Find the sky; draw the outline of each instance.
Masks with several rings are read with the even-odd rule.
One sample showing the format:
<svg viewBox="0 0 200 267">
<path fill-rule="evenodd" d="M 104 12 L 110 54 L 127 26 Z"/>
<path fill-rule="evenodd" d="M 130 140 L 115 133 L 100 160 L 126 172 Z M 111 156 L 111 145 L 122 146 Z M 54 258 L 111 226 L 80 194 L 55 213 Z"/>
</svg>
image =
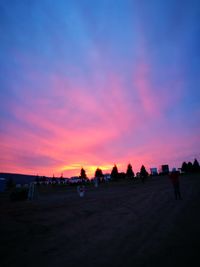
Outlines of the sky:
<svg viewBox="0 0 200 267">
<path fill-rule="evenodd" d="M 183 161 L 193 161 L 195 157 L 200 161 L 200 13 L 200 2 L 192 0 L 151 0 L 56 0 L 0 0 L 0 172 L 10 172 L 51 176 L 53 175 L 69 177 L 79 175 L 82 167 L 86 170 L 88 177 L 92 177 L 97 167 L 101 167 L 104 173 L 109 173 L 115 163 L 120 171 L 125 171 L 130 162 L 136 173 L 143 163 L 147 169 L 151 167 L 158 167 L 162 164 L 169 164 L 170 168 L 180 167 Z"/>
</svg>

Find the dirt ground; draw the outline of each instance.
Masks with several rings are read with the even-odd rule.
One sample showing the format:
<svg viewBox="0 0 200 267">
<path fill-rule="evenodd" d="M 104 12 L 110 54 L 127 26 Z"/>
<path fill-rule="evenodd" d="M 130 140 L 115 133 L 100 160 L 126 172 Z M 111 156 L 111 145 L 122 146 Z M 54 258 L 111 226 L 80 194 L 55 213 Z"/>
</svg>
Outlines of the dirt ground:
<svg viewBox="0 0 200 267">
<path fill-rule="evenodd" d="M 150 178 L 146 183 L 136 182 L 119 182 L 104 184 L 96 188 L 92 186 L 87 186 L 85 198 L 79 198 L 75 187 L 65 186 L 40 186 L 38 190 L 38 198 L 32 201 L 10 202 L 6 193 L 0 195 L 0 266 L 4 267 L 67 266 L 85 266 L 89 267 L 108 266 L 115 267 L 128 266 L 141 267 L 180 266 L 200 266 L 199 254 L 200 248 L 200 175 L 181 176 L 181 184 L 182 200 L 175 200 L 172 187 L 167 177 Z"/>
</svg>

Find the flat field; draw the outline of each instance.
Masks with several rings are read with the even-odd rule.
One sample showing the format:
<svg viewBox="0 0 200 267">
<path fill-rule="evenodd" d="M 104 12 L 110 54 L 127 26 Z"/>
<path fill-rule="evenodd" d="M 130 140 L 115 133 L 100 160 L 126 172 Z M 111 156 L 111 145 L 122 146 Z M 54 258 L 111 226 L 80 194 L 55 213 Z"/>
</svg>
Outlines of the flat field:
<svg viewBox="0 0 200 267">
<path fill-rule="evenodd" d="M 187 175 L 180 178 L 181 184 L 182 200 L 175 200 L 172 185 L 167 177 L 160 177 L 150 178 L 143 184 L 139 181 L 125 181 L 102 184 L 97 188 L 91 185 L 86 187 L 86 194 L 84 198 L 79 197 L 74 186 L 38 186 L 38 199 L 31 201 L 11 202 L 5 193 L 0 193 L 0 267 L 26 267 L 81 266 L 94 267 L 103 266 L 110 267 L 129 266 L 133 267 L 194 266 L 200 266 L 199 254 L 200 248 L 200 175 Z"/>
</svg>

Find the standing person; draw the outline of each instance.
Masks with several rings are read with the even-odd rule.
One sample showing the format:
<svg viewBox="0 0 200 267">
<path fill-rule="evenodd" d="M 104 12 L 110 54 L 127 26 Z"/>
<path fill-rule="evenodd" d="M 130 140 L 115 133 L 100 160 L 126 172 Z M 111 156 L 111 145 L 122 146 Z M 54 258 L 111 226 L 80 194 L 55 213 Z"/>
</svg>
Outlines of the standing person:
<svg viewBox="0 0 200 267">
<path fill-rule="evenodd" d="M 35 183 L 33 182 L 32 181 L 29 185 L 28 194 L 28 198 L 29 200 L 33 200 L 36 196 L 36 192 Z"/>
<path fill-rule="evenodd" d="M 179 171 L 176 171 L 176 169 L 172 169 L 172 171 L 169 176 L 171 181 L 174 188 L 175 199 L 177 200 L 178 199 L 182 199 L 180 191 L 180 187 L 179 176 Z"/>
<path fill-rule="evenodd" d="M 98 187 L 99 179 L 100 178 L 96 177 L 94 179 L 94 184 L 96 188 Z"/>
<path fill-rule="evenodd" d="M 84 197 L 85 193 L 85 186 L 84 185 L 80 185 L 77 187 L 77 191 L 80 197 Z"/>
</svg>

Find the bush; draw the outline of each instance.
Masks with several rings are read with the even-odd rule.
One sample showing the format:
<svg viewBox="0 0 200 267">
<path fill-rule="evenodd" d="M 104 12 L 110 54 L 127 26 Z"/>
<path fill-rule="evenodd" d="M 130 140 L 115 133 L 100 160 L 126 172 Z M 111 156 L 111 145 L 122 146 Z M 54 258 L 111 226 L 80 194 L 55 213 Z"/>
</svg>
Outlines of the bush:
<svg viewBox="0 0 200 267">
<path fill-rule="evenodd" d="M 16 188 L 11 192 L 10 197 L 10 198 L 12 201 L 25 200 L 28 198 L 28 188 Z"/>
</svg>

